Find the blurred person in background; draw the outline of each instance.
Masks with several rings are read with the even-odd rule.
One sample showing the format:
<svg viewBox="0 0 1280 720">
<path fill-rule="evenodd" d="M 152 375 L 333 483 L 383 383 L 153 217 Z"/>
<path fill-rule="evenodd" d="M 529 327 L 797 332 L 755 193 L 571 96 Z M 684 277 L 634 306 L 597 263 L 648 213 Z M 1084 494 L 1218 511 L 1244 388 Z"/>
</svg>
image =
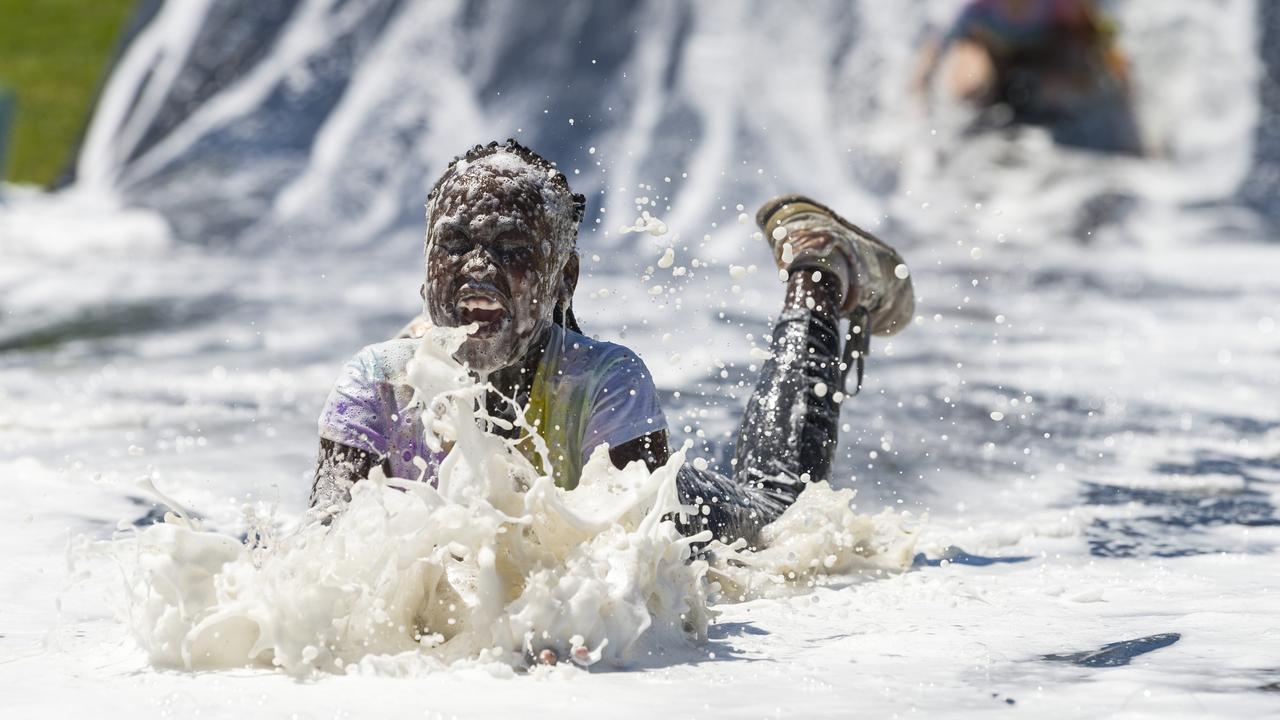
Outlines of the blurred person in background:
<svg viewBox="0 0 1280 720">
<path fill-rule="evenodd" d="M 952 95 L 981 109 L 974 129 L 1019 125 L 1045 125 L 1059 144 L 1113 153 L 1142 154 L 1142 144 L 1132 109 L 1128 63 L 1115 44 L 1115 23 L 1090 0 L 970 0 L 943 36 L 929 40 L 923 50 L 916 88 L 926 91 L 942 64 L 949 65 L 945 84 Z"/>
</svg>

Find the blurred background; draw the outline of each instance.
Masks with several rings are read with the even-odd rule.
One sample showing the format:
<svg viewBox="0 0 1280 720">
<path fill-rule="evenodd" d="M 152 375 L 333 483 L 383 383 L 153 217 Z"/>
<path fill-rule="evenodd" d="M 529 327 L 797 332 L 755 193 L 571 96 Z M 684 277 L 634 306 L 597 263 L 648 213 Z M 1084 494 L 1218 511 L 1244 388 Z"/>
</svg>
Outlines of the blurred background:
<svg viewBox="0 0 1280 720">
<path fill-rule="evenodd" d="M 903 248 L 920 292 L 917 328 L 874 347 L 866 391 L 846 406 L 837 483 L 863 488 L 867 505 L 899 504 L 965 522 L 1088 507 L 1088 551 L 1118 557 L 1209 552 L 1242 544 L 1238 529 L 1277 523 L 1274 496 L 1280 474 L 1275 227 L 1280 135 L 1277 131 L 1277 5 L 1249 0 L 1066 2 L 1059 0 L 920 1 L 512 0 L 0 0 L 0 152 L 7 184 L 0 186 L 0 454 L 108 486 L 151 467 L 205 513 L 236 522 L 228 497 L 269 499 L 296 513 L 305 499 L 315 447 L 315 414 L 341 364 L 361 346 L 386 338 L 418 309 L 425 193 L 449 160 L 474 144 L 514 137 L 556 162 L 589 203 L 580 241 L 585 273 L 575 306 L 586 332 L 632 345 L 648 362 L 661 388 L 676 443 L 689 437 L 712 462 L 723 461 L 757 368 L 750 350 L 763 344 L 781 296 L 766 246 L 746 218 L 771 194 L 808 192 Z M 671 228 L 663 238 L 621 231 L 646 211 Z M 653 267 L 669 245 L 685 275 Z"/>
</svg>

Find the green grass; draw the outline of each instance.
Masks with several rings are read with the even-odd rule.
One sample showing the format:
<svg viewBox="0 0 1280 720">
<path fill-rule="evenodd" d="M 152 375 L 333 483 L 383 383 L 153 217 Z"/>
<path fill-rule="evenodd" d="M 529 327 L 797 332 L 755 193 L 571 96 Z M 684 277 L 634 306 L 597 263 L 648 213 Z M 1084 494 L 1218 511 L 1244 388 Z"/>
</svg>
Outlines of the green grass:
<svg viewBox="0 0 1280 720">
<path fill-rule="evenodd" d="M 8 148 L 7 173 L 0 167 L 0 176 L 16 182 L 48 184 L 62 171 L 85 124 L 90 107 L 118 36 L 136 4 L 136 0 L 0 0 L 0 84 L 17 94 L 17 112 Z"/>
</svg>

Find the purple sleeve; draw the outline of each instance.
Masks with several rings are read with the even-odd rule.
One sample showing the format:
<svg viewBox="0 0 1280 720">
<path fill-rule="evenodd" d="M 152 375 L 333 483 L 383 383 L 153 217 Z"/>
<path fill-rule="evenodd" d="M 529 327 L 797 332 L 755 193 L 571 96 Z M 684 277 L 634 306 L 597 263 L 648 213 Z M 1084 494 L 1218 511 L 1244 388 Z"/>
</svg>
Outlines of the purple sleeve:
<svg viewBox="0 0 1280 720">
<path fill-rule="evenodd" d="M 582 446 L 582 458 L 584 463 L 594 448 L 602 442 L 614 447 L 656 431 L 665 430 L 667 425 L 650 372 L 638 356 L 628 351 L 609 364 L 596 391 Z"/>
<path fill-rule="evenodd" d="M 387 453 L 390 416 L 394 411 L 388 403 L 389 387 L 378 379 L 372 352 L 367 347 L 345 365 L 341 374 L 328 396 L 318 422 L 320 437 L 384 457 Z"/>
</svg>

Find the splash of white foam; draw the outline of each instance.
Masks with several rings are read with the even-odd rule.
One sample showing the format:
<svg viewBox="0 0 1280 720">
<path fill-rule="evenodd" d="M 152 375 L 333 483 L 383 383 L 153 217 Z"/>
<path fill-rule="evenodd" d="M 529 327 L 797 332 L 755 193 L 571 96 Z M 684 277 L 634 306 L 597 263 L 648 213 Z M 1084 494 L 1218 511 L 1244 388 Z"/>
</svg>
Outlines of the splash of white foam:
<svg viewBox="0 0 1280 720">
<path fill-rule="evenodd" d="M 667 224 L 657 217 L 652 215 L 647 211 L 642 211 L 641 215 L 637 217 L 633 224 L 629 226 L 624 225 L 618 230 L 622 233 L 646 233 L 655 237 L 660 237 L 667 234 L 668 230 Z"/>
<path fill-rule="evenodd" d="M 128 617 L 135 635 L 155 665 L 195 669 L 274 665 L 293 675 L 339 672 L 404 676 L 464 664 L 500 669 L 525 667 L 548 654 L 582 664 L 624 664 L 644 653 L 673 653 L 704 638 L 712 615 L 708 602 L 721 588 L 708 580 L 709 562 L 692 558 L 691 543 L 708 537 L 684 538 L 668 518 L 681 511 L 675 477 L 684 459 L 683 449 L 652 473 L 640 463 L 615 469 L 604 446 L 595 449 L 574 492 L 564 492 L 517 451 L 515 442 L 487 432 L 480 387 L 452 357 L 466 330 L 431 328 L 422 339 L 407 374 L 423 406 L 428 444 L 450 450 L 439 471 L 438 485 L 384 477 L 378 469 L 352 487 L 350 501 L 325 525 L 323 511 L 308 516 L 296 530 L 278 537 L 259 531 L 256 547 L 198 527 L 176 514 L 123 540 L 97 544 L 96 551 L 116 558 L 125 569 Z M 902 569 L 909 563 L 911 539 L 888 515 L 870 518 L 852 513 L 851 492 L 810 487 L 795 508 L 765 531 L 771 547 L 754 554 L 716 544 L 715 576 L 728 587 L 730 598 L 772 594 L 814 582 L 815 576 L 871 567 Z"/>
<path fill-rule="evenodd" d="M 718 544 L 712 545 L 715 562 L 710 575 L 719 584 L 725 599 L 737 600 L 788 595 L 800 590 L 821 585 L 831 579 L 849 579 L 861 576 L 873 577 L 903 570 L 912 564 L 919 524 L 907 513 L 898 514 L 887 508 L 875 516 L 855 512 L 853 502 L 856 492 L 851 489 L 833 489 L 828 483 L 817 483 L 808 487 L 782 516 L 762 530 L 762 547 L 754 552 L 733 551 Z"/>
</svg>

